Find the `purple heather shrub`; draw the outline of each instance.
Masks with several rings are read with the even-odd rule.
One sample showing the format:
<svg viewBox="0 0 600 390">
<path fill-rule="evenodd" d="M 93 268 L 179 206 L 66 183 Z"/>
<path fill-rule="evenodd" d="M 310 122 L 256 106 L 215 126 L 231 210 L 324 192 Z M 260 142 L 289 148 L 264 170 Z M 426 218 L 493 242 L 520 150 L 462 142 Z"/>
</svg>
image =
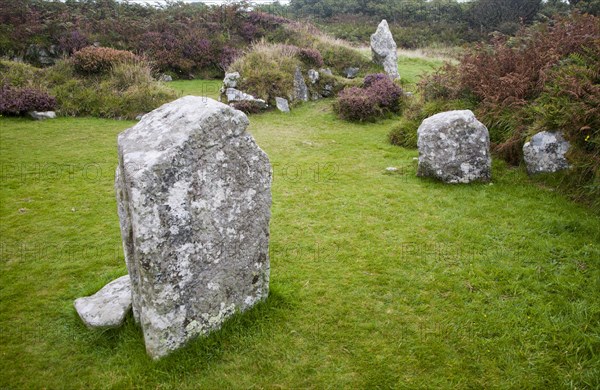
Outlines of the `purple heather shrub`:
<svg viewBox="0 0 600 390">
<path fill-rule="evenodd" d="M 56 99 L 44 91 L 33 88 L 14 88 L 4 85 L 0 87 L 0 114 L 7 115 L 22 115 L 30 111 L 48 111 L 53 110 L 56 106 Z"/>
<path fill-rule="evenodd" d="M 307 48 L 303 48 L 298 50 L 298 56 L 302 62 L 310 66 L 321 67 L 325 64 L 324 63 L 321 53 L 316 49 Z"/>
<path fill-rule="evenodd" d="M 363 82 L 363 88 L 367 88 L 376 81 L 384 80 L 385 79 L 390 79 L 390 78 L 387 74 L 381 73 L 377 73 L 373 74 L 366 75 Z"/>
</svg>

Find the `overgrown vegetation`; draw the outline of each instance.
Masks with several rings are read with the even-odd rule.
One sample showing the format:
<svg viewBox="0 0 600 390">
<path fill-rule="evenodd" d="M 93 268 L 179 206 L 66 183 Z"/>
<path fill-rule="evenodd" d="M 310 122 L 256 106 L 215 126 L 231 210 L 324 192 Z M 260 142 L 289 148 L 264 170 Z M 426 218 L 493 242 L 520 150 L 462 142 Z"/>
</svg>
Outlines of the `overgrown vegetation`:
<svg viewBox="0 0 600 390">
<path fill-rule="evenodd" d="M 76 54 L 73 60 L 61 60 L 51 67 L 41 69 L 22 63 L 7 61 L 0 61 L 0 85 L 4 85 L 3 94 L 14 94 L 5 100 L 1 99 L 3 105 L 12 105 L 3 114 L 19 115 L 31 110 L 43 110 L 56 108 L 59 115 L 74 116 L 90 116 L 110 118 L 124 118 L 133 119 L 138 115 L 152 110 L 176 97 L 176 92 L 154 79 L 150 66 L 147 62 L 135 58 L 132 53 L 124 52 L 113 57 L 107 56 L 105 51 L 94 49 L 93 52 L 101 54 L 97 57 L 86 51 L 84 60 Z M 15 98 L 14 93 L 20 94 L 20 99 Z M 18 91 L 27 91 L 26 95 Z M 12 108 L 18 104 L 19 109 Z"/>
<path fill-rule="evenodd" d="M 350 87 L 341 91 L 333 106 L 334 110 L 339 117 L 346 120 L 359 122 L 372 121 L 390 114 L 396 114 L 401 111 L 403 94 L 402 88 L 395 84 L 393 80 L 385 74 L 370 74 L 365 77 L 362 87 Z"/>
<path fill-rule="evenodd" d="M 512 164 L 519 164 L 522 159 L 522 146 L 529 136 L 541 130 L 562 131 L 573 146 L 569 156 L 574 168 L 558 186 L 574 196 L 592 202 L 595 207 L 600 207 L 600 129 L 599 125 L 600 109 L 600 23 L 598 18 L 590 15 L 573 14 L 566 17 L 558 17 L 554 21 L 522 29 L 515 37 L 496 36 L 490 44 L 480 44 L 467 51 L 458 65 L 448 65 L 438 72 L 426 78 L 421 84 L 423 102 L 433 103 L 443 101 L 446 107 L 467 107 L 475 110 L 480 120 L 488 126 L 494 152 Z M 421 118 L 420 107 L 415 107 L 412 116 Z"/>
<path fill-rule="evenodd" d="M 273 12 L 283 12 L 296 18 L 314 21 L 324 30 L 340 38 L 355 42 L 367 43 L 375 25 L 382 19 L 387 19 L 397 44 L 404 48 L 414 48 L 440 44 L 453 46 L 487 39 L 488 34 L 496 31 L 511 35 L 517 32 L 522 24 L 526 25 L 543 20 L 557 13 L 567 13 L 573 9 L 597 15 L 600 13 L 600 2 L 596 0 L 573 0 L 568 3 L 558 0 L 473 0 L 468 2 L 453 0 L 387 0 L 368 2 L 357 0 L 342 1 L 336 0 L 313 1 L 309 0 L 291 0 L 289 10 L 273 7 Z"/>
<path fill-rule="evenodd" d="M 341 41 L 333 39 L 321 33 L 317 30 L 309 30 L 306 25 L 291 24 L 285 27 L 285 31 L 294 32 L 294 44 L 270 43 L 263 40 L 255 43 L 229 67 L 228 72 L 240 72 L 241 78 L 238 83 L 239 88 L 274 105 L 275 97 L 282 97 L 293 100 L 295 71 L 298 67 L 306 80 L 307 70 L 319 71 L 319 79 L 313 83 L 305 80 L 309 89 L 309 95 L 320 95 L 333 96 L 346 86 L 358 84 L 360 80 L 349 80 L 343 76 L 347 68 L 359 68 L 359 76 L 363 76 L 371 70 L 378 69 L 365 55 Z"/>
<path fill-rule="evenodd" d="M 231 4 L 218 7 L 209 7 L 200 3 L 188 4 L 181 2 L 171 2 L 161 7 L 152 7 L 139 4 L 112 0 L 53 1 L 23 0 L 20 2 L 0 2 L 0 56 L 19 57 L 35 61 L 38 51 L 62 53 L 69 55 L 93 43 L 106 47 L 130 51 L 148 58 L 158 70 L 180 77 L 189 78 L 198 75 L 218 77 L 233 62 L 239 51 L 249 43 L 265 37 L 276 41 L 281 26 L 289 22 L 283 18 L 259 12 L 247 11 L 245 5 Z"/>
</svg>

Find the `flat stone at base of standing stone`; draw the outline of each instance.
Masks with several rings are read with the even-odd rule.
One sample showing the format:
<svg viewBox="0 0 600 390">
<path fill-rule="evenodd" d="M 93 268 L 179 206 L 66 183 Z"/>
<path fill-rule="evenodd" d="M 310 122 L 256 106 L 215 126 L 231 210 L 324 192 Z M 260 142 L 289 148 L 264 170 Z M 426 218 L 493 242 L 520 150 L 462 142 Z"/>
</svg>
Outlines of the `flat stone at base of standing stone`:
<svg viewBox="0 0 600 390">
<path fill-rule="evenodd" d="M 131 285 L 129 275 L 125 275 L 109 283 L 93 295 L 76 299 L 74 302 L 75 309 L 82 320 L 89 328 L 112 328 L 121 326 L 127 314 L 132 306 L 132 300 Z"/>
</svg>

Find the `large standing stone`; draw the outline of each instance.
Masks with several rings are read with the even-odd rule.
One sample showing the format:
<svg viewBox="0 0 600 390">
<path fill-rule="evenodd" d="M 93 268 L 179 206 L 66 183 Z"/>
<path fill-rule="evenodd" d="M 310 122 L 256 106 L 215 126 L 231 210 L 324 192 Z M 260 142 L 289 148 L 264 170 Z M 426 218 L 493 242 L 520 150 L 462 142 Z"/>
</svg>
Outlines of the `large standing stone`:
<svg viewBox="0 0 600 390">
<path fill-rule="evenodd" d="M 491 180 L 491 159 L 489 149 L 490 143 L 488 130 L 482 123 L 478 121 L 470 110 L 439 113 L 424 120 L 418 129 L 418 139 L 419 159 L 417 175 L 434 177 L 448 183 L 468 183 L 474 181 L 481 181 L 486 182 Z"/>
<path fill-rule="evenodd" d="M 130 279 L 129 275 L 125 275 L 109 283 L 92 296 L 79 298 L 74 301 L 74 305 L 79 316 L 86 325 L 91 328 L 111 328 L 120 326 L 123 322 L 132 305 L 132 297 Z"/>
<path fill-rule="evenodd" d="M 233 312 L 246 310 L 267 297 L 269 286 L 269 259 L 268 250 L 271 195 L 271 167 L 267 156 L 245 130 L 250 121 L 242 112 L 208 98 L 187 96 L 165 105 L 145 115 L 138 124 L 118 136 L 119 162 L 115 186 L 126 261 L 132 284 L 134 318 L 141 324 L 148 354 L 154 358 L 159 358 L 180 347 L 192 338 L 218 328 Z"/>
<path fill-rule="evenodd" d="M 394 40 L 386 20 L 384 18 L 379 25 L 375 33 L 371 37 L 372 60 L 376 63 L 383 66 L 386 73 L 394 79 L 400 78 L 398 70 L 397 46 Z"/>
<path fill-rule="evenodd" d="M 305 81 L 300 68 L 298 66 L 295 71 L 293 85 L 294 83 L 294 100 L 307 101 L 309 100 L 308 93 L 308 88 Z"/>
<path fill-rule="evenodd" d="M 569 142 L 564 139 L 563 135 L 559 132 L 549 132 L 545 131 L 536 134 L 532 137 L 531 141 L 526 143 L 523 147 L 524 158 L 527 168 L 528 174 L 547 173 L 551 173 L 570 168 L 569 164 L 565 156 L 570 146 Z"/>
</svg>

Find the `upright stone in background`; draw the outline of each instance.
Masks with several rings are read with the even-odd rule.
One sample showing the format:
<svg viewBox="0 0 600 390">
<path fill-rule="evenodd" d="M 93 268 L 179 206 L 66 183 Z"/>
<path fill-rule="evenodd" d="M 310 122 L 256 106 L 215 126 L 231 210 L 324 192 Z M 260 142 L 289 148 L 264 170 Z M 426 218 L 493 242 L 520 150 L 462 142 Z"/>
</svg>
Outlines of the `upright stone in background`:
<svg viewBox="0 0 600 390">
<path fill-rule="evenodd" d="M 294 93 L 293 100 L 308 101 L 309 99 L 308 93 L 308 89 L 301 70 L 298 66 L 295 71 L 293 83 L 294 85 Z"/>
<path fill-rule="evenodd" d="M 469 183 L 473 181 L 479 181 L 486 182 L 491 180 L 491 158 L 489 149 L 490 143 L 488 130 L 482 123 L 478 121 L 470 110 L 464 110 L 439 113 L 424 120 L 418 129 L 418 142 L 419 158 L 417 175 L 433 177 L 448 183 Z"/>
<path fill-rule="evenodd" d="M 220 327 L 224 320 L 237 311 L 244 311 L 267 297 L 269 288 L 269 259 L 268 250 L 271 195 L 271 167 L 267 156 L 245 130 L 250 122 L 242 112 L 208 98 L 187 96 L 165 105 L 144 116 L 138 124 L 118 136 L 119 158 L 115 187 L 117 194 L 119 216 L 127 266 L 131 280 L 134 317 L 141 325 L 148 354 L 156 359 L 184 345 L 188 340 Z"/>
<path fill-rule="evenodd" d="M 379 25 L 375 33 L 371 37 L 371 42 L 372 58 L 375 63 L 383 66 L 386 73 L 395 80 L 401 77 L 398 71 L 397 45 L 394 40 L 386 20 L 384 18 Z"/>
<path fill-rule="evenodd" d="M 564 138 L 561 132 L 550 132 L 544 131 L 534 135 L 529 142 L 525 143 L 523 147 L 524 158 L 527 168 L 528 174 L 547 173 L 552 173 L 569 168 L 569 164 L 565 156 L 571 146 Z"/>
</svg>

